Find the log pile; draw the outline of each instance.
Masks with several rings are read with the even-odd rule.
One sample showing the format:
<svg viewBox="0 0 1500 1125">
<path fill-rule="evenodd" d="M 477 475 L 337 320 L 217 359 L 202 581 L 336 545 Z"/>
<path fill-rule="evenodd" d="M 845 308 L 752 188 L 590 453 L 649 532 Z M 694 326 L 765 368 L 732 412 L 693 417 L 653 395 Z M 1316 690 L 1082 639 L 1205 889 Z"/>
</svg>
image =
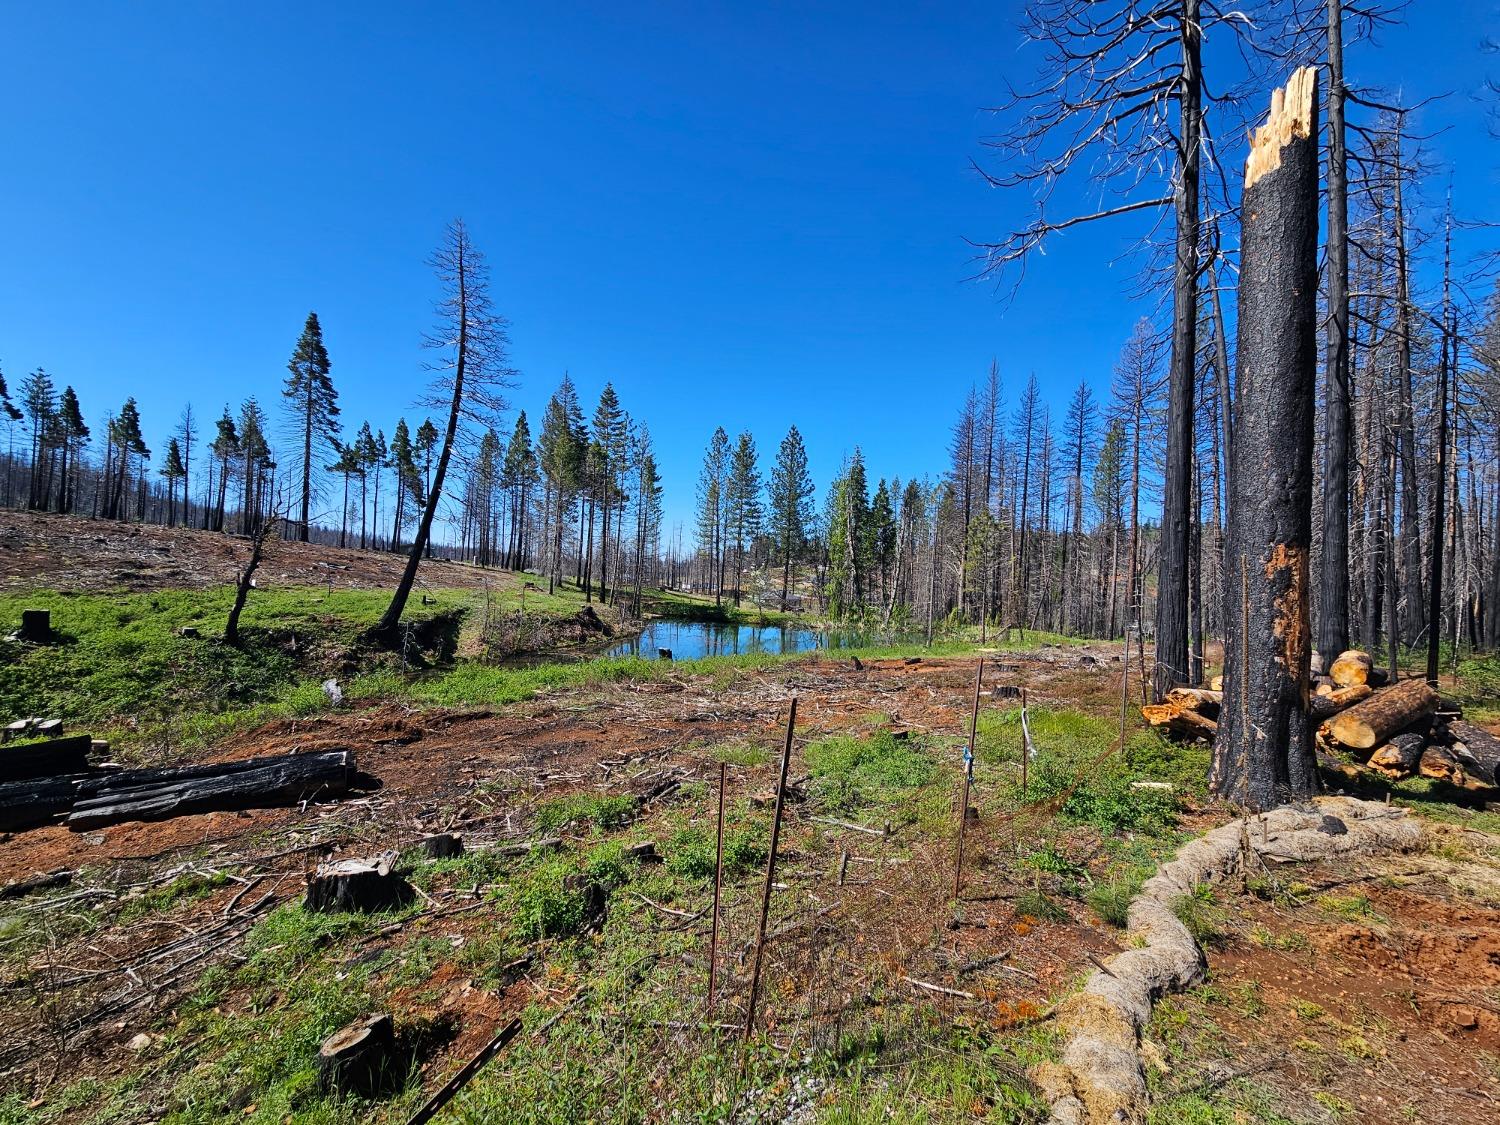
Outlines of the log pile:
<svg viewBox="0 0 1500 1125">
<path fill-rule="evenodd" d="M 356 775 L 353 753 L 344 750 L 271 756 L 201 766 L 126 770 L 89 769 L 85 756 L 92 740 L 83 734 L 75 739 L 53 740 L 68 745 L 65 753 L 50 742 L 5 750 L 4 756 L 29 752 L 28 764 L 40 753 L 42 766 L 15 763 L 26 779 L 0 785 L 0 832 L 13 832 L 61 821 L 73 830 L 88 830 L 128 821 L 151 821 L 198 813 L 293 805 L 308 800 L 319 800 L 346 795 Z M 0 780 L 15 777 L 15 770 L 0 773 Z"/>
<path fill-rule="evenodd" d="M 1470 789 L 1494 788 L 1500 765 L 1500 738 L 1463 719 L 1454 705 L 1442 699 L 1423 679 L 1403 680 L 1388 686 L 1386 676 L 1364 652 L 1343 652 L 1328 667 L 1328 676 L 1315 676 L 1307 708 L 1319 725 L 1316 740 L 1319 753 L 1326 758 L 1353 757 L 1373 773 L 1391 781 L 1419 775 Z M 1149 724 L 1185 740 L 1213 741 L 1223 700 L 1218 689 L 1176 688 L 1160 703 L 1141 708 Z M 1358 772 L 1345 765 L 1344 770 L 1353 776 Z"/>
</svg>

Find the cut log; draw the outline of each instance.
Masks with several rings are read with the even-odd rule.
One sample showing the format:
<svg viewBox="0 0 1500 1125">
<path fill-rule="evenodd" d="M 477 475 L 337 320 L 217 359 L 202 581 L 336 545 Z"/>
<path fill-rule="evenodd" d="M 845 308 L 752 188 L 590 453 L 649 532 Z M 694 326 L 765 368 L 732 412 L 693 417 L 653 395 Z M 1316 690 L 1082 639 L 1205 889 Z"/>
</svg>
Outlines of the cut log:
<svg viewBox="0 0 1500 1125">
<path fill-rule="evenodd" d="M 1430 717 L 1437 708 L 1438 695 L 1424 680 L 1411 679 L 1376 693 L 1334 717 L 1328 724 L 1331 735 L 1336 741 L 1351 749 L 1370 750 L 1400 731 Z"/>
<path fill-rule="evenodd" d="M 347 859 L 321 865 L 309 881 L 304 901 L 304 910 L 323 913 L 356 912 L 368 913 L 398 909 L 408 904 L 414 896 L 411 886 L 393 871 L 388 856 L 374 860 Z"/>
<path fill-rule="evenodd" d="M 1165 702 L 1196 712 L 1210 719 L 1216 719 L 1222 703 L 1222 692 L 1206 689 L 1186 687 L 1177 687 L 1168 692 Z"/>
<path fill-rule="evenodd" d="M 1222 674 L 1211 677 L 1209 681 L 1209 688 L 1212 690 L 1222 692 L 1223 688 L 1224 678 Z"/>
<path fill-rule="evenodd" d="M 126 770 L 79 783 L 79 798 L 67 821 L 68 827 L 79 830 L 128 821 L 149 821 L 199 813 L 285 805 L 348 792 L 355 770 L 352 752 L 329 751 L 320 753 L 266 757 L 216 765 L 170 770 Z"/>
<path fill-rule="evenodd" d="M 465 851 L 463 838 L 452 833 L 442 833 L 425 838 L 418 843 L 417 847 L 427 858 L 438 860 L 461 856 Z"/>
<path fill-rule="evenodd" d="M 1419 768 L 1421 776 L 1450 783 L 1461 787 L 1467 785 L 1468 779 L 1461 765 L 1447 749 L 1435 746 L 1429 746 L 1421 753 Z"/>
<path fill-rule="evenodd" d="M 49 644 L 53 637 L 50 621 L 50 611 L 45 609 L 24 609 L 21 615 L 21 625 L 18 635 L 20 640 L 35 644 Z"/>
<path fill-rule="evenodd" d="M 1358 650 L 1348 650 L 1338 656 L 1329 669 L 1329 677 L 1340 686 L 1368 683 L 1373 667 L 1373 661 L 1368 654 Z"/>
<path fill-rule="evenodd" d="M 1415 772 L 1427 746 L 1427 739 L 1421 732 L 1410 731 L 1395 735 L 1383 746 L 1377 749 L 1370 759 L 1368 765 L 1371 770 L 1388 778 L 1397 780 L 1411 776 Z"/>
<path fill-rule="evenodd" d="M 1217 722 L 1178 704 L 1165 702 L 1161 704 L 1149 705 L 1142 707 L 1142 714 L 1151 725 L 1164 728 L 1171 734 L 1191 739 L 1200 738 L 1212 741 L 1217 731 Z"/>
<path fill-rule="evenodd" d="M 1329 718 L 1370 697 L 1373 690 L 1366 684 L 1356 684 L 1345 687 L 1335 688 L 1327 693 L 1315 695 L 1309 702 L 1310 711 L 1315 719 L 1321 721 Z"/>
<path fill-rule="evenodd" d="M 1472 773 L 1482 778 L 1489 784 L 1494 785 L 1500 772 L 1500 738 L 1474 724 L 1460 719 L 1448 721 L 1448 731 L 1456 752 L 1461 747 L 1466 753 L 1464 757 L 1466 768 Z"/>
<path fill-rule="evenodd" d="M 323 1042 L 318 1053 L 317 1064 L 320 1086 L 325 1091 L 371 1096 L 387 1086 L 395 1076 L 396 1042 L 392 1017 L 388 1014 L 377 1014 L 362 1019 L 340 1030 Z"/>
<path fill-rule="evenodd" d="M 89 735 L 84 734 L 0 749 L 0 783 L 9 783 L 81 773 L 88 769 L 87 757 L 93 741 Z"/>
</svg>

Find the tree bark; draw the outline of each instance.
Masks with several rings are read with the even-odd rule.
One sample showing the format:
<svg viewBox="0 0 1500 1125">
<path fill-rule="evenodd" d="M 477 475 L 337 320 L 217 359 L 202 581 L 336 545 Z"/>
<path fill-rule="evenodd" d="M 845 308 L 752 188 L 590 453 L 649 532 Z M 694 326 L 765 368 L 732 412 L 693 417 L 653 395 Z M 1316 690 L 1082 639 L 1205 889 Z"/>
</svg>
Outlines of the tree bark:
<svg viewBox="0 0 1500 1125">
<path fill-rule="evenodd" d="M 1317 783 L 1308 706 L 1310 641 L 1308 556 L 1311 537 L 1313 420 L 1315 398 L 1318 178 L 1317 71 L 1303 67 L 1273 96 L 1269 120 L 1255 136 L 1247 166 L 1242 207 L 1242 261 L 1239 291 L 1238 405 L 1226 580 L 1235 593 L 1226 627 L 1224 701 L 1217 734 L 1211 783 L 1218 793 L 1260 811 L 1313 792 Z"/>
<path fill-rule="evenodd" d="M 1155 698 L 1160 701 L 1171 687 L 1188 680 L 1188 568 L 1196 356 L 1201 106 L 1201 31 L 1198 0 L 1184 0 L 1180 24 L 1182 71 L 1179 89 L 1181 174 L 1175 197 L 1176 218 L 1173 339 L 1169 378 L 1168 435 L 1163 501 L 1153 680 Z"/>
</svg>

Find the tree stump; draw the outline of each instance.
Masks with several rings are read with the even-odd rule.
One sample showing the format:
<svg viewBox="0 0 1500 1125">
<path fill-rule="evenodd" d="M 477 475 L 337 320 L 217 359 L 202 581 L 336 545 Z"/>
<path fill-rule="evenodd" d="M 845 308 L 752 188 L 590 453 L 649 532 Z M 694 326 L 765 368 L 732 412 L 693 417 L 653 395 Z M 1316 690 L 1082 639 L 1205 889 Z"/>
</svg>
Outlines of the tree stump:
<svg viewBox="0 0 1500 1125">
<path fill-rule="evenodd" d="M 464 854 L 465 848 L 462 837 L 451 833 L 441 833 L 423 839 L 416 847 L 429 859 L 439 860 L 458 857 Z"/>
<path fill-rule="evenodd" d="M 45 609 L 27 609 L 22 611 L 20 629 L 18 635 L 20 640 L 36 644 L 49 644 L 53 637 L 50 621 L 50 611 Z"/>
<path fill-rule="evenodd" d="M 395 1062 L 396 1042 L 392 1017 L 383 1013 L 366 1017 L 338 1031 L 323 1042 L 318 1052 L 317 1065 L 320 1085 L 323 1090 L 367 1096 L 377 1093 L 387 1082 Z"/>
<path fill-rule="evenodd" d="M 1317 70 L 1301 67 L 1273 97 L 1267 122 L 1255 133 L 1246 167 L 1242 205 L 1242 255 L 1239 287 L 1238 412 L 1224 570 L 1226 616 L 1224 690 L 1210 781 L 1216 793 L 1258 811 L 1313 793 L 1317 784 L 1312 723 L 1307 712 L 1311 651 L 1309 554 L 1311 545 L 1312 469 L 1316 365 L 1319 146 Z"/>
<path fill-rule="evenodd" d="M 343 860 L 321 865 L 309 881 L 303 907 L 310 912 L 376 912 L 397 909 L 408 904 L 414 896 L 410 885 L 391 870 L 389 858 L 383 857 L 377 861 Z"/>
</svg>

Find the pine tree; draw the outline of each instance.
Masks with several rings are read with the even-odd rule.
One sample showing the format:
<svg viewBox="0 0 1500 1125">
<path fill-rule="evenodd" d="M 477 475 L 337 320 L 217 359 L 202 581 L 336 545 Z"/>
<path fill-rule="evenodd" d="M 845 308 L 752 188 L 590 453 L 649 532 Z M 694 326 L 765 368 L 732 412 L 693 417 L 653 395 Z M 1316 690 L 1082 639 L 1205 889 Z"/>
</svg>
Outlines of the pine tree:
<svg viewBox="0 0 1500 1125">
<path fill-rule="evenodd" d="M 415 458 L 421 466 L 422 478 L 422 494 L 424 498 L 431 493 L 432 482 L 433 460 L 437 449 L 438 433 L 435 426 L 430 419 L 424 419 L 423 423 L 418 427 L 415 444 Z M 430 558 L 430 542 L 425 550 Z"/>
<path fill-rule="evenodd" d="M 164 460 L 159 472 L 167 484 L 167 495 L 166 522 L 169 527 L 176 525 L 176 506 L 177 482 L 186 476 L 181 449 L 176 437 L 171 437 Z"/>
<path fill-rule="evenodd" d="M 622 497 L 619 481 L 628 455 L 629 423 L 611 383 L 606 382 L 593 417 L 593 441 L 597 447 L 596 464 L 596 500 L 603 510 L 599 581 L 601 603 L 608 599 L 609 550 L 611 533 L 611 517 L 615 503 Z"/>
<path fill-rule="evenodd" d="M 129 480 L 132 468 L 152 456 L 144 441 L 138 407 L 134 397 L 129 397 L 122 406 L 118 416 L 109 423 L 110 440 L 118 460 L 113 477 L 111 497 L 105 513 L 108 518 L 126 519 L 128 515 Z M 138 473 L 143 501 L 145 472 L 141 465 Z M 144 503 L 140 503 L 139 518 L 144 519 Z"/>
<path fill-rule="evenodd" d="M 428 338 L 429 347 L 440 349 L 442 358 L 432 369 L 438 373 L 431 389 L 435 400 L 447 398 L 448 415 L 437 463 L 407 563 L 389 606 L 371 633 L 387 643 L 393 642 L 424 551 L 428 546 L 446 475 L 458 439 L 461 422 L 485 424 L 505 410 L 503 390 L 511 384 L 514 373 L 508 362 L 508 340 L 505 319 L 495 312 L 490 298 L 488 269 L 483 254 L 474 246 L 461 219 L 450 224 L 444 243 L 430 261 L 443 288 L 438 329 Z"/>
<path fill-rule="evenodd" d="M 390 460 L 396 479 L 396 495 L 389 546 L 392 552 L 400 550 L 401 533 L 408 515 L 406 504 L 408 496 L 420 504 L 422 497 L 422 479 L 415 460 L 415 450 L 406 421 L 403 417 L 398 422 L 393 432 L 390 448 Z"/>
<path fill-rule="evenodd" d="M 562 542 L 567 515 L 582 483 L 586 440 L 582 416 L 574 386 L 567 373 L 547 404 L 537 448 L 540 468 L 546 482 L 550 561 L 549 568 L 549 593 L 553 593 L 561 581 Z"/>
<path fill-rule="evenodd" d="M 270 467 L 271 455 L 265 432 L 266 416 L 253 395 L 243 403 L 240 410 L 239 429 L 243 492 L 241 519 L 241 534 L 254 535 L 260 530 L 264 492 L 264 473 Z"/>
<path fill-rule="evenodd" d="M 735 557 L 734 601 L 736 606 L 741 605 L 743 576 L 747 548 L 760 533 L 764 513 L 761 498 L 762 485 L 759 469 L 757 452 L 752 435 L 747 430 L 739 435 L 731 459 L 727 483 L 729 502 L 729 524 L 733 537 Z"/>
<path fill-rule="evenodd" d="M 323 341 L 321 328 L 316 312 L 310 312 L 288 365 L 289 374 L 283 389 L 291 424 L 299 439 L 300 451 L 297 467 L 301 472 L 300 491 L 301 514 L 298 538 L 305 543 L 309 538 L 311 513 L 310 507 L 314 489 L 313 471 L 314 459 L 313 448 L 315 437 L 336 448 L 338 408 L 336 391 L 330 379 L 331 364 Z"/>
<path fill-rule="evenodd" d="M 1095 506 L 1099 514 L 1101 531 L 1109 537 L 1110 559 L 1107 579 L 1101 572 L 1101 580 L 1105 585 L 1104 616 L 1101 631 L 1105 637 L 1112 638 L 1116 635 L 1117 607 L 1116 599 L 1119 540 L 1123 519 L 1126 455 L 1126 432 L 1124 420 L 1117 416 L 1110 420 L 1093 469 L 1091 490 Z"/>
<path fill-rule="evenodd" d="M 892 581 L 891 569 L 895 560 L 897 537 L 897 525 L 891 490 L 885 479 L 881 477 L 870 505 L 867 554 L 871 562 L 870 594 L 877 596 L 881 605 L 887 601 Z"/>
<path fill-rule="evenodd" d="M 835 482 L 830 493 L 827 522 L 828 569 L 825 585 L 830 614 L 841 619 L 857 615 L 865 607 L 865 589 L 869 570 L 870 520 L 867 481 L 862 453 L 857 446 L 844 472 Z"/>
<path fill-rule="evenodd" d="M 360 481 L 360 502 L 361 506 L 359 546 L 361 550 L 367 549 L 369 472 L 377 466 L 379 459 L 379 452 L 375 438 L 367 421 L 362 423 L 351 446 L 358 469 Z"/>
<path fill-rule="evenodd" d="M 644 578 L 644 561 L 648 544 L 652 549 L 652 558 L 659 556 L 658 541 L 662 516 L 662 487 L 655 460 L 649 430 L 642 425 L 634 436 L 633 463 L 636 469 L 636 532 L 633 611 L 639 617 L 641 610 L 641 597 Z"/>
<path fill-rule="evenodd" d="M 532 446 L 529 424 L 525 412 L 520 411 L 507 446 L 502 481 L 510 495 L 510 533 L 505 565 L 510 569 L 521 570 L 525 569 L 525 546 L 527 542 L 527 530 L 528 498 L 539 477 L 536 453 Z"/>
<path fill-rule="evenodd" d="M 56 392 L 51 377 L 40 366 L 22 380 L 20 391 L 23 409 L 30 422 L 30 468 L 27 507 L 35 510 L 47 506 L 42 486 L 43 457 L 47 434 L 56 412 Z"/>
<path fill-rule="evenodd" d="M 61 397 L 57 414 L 61 437 L 63 461 L 58 511 L 67 513 L 73 510 L 76 487 L 74 479 L 77 475 L 79 462 L 91 432 L 84 420 L 79 401 L 73 388 L 67 385 Z"/>
<path fill-rule="evenodd" d="M 770 531 L 782 563 L 781 607 L 785 610 L 796 559 L 802 552 L 813 517 L 812 500 L 815 489 L 809 472 L 805 447 L 798 429 L 793 424 L 780 444 L 770 479 Z"/>
<path fill-rule="evenodd" d="M 217 495 L 212 505 L 212 530 L 223 532 L 225 521 L 225 511 L 231 466 L 237 463 L 240 453 L 240 441 L 235 421 L 226 404 L 221 418 L 217 421 L 215 438 L 208 448 L 218 462 L 218 480 Z M 205 511 L 205 530 L 209 530 L 210 518 L 209 513 Z M 211 479 L 209 491 L 213 492 L 213 483 Z"/>
<path fill-rule="evenodd" d="M 715 595 L 715 605 L 721 605 L 724 582 L 725 543 L 727 538 L 728 482 L 730 455 L 728 435 L 721 425 L 713 432 L 700 473 L 698 491 L 697 535 L 699 550 L 706 558 L 710 585 Z"/>
<path fill-rule="evenodd" d="M 23 412 L 12 402 L 3 372 L 0 372 L 0 416 L 7 424 L 8 437 L 5 480 L 4 506 L 9 507 L 12 501 L 11 491 L 15 457 L 14 452 L 14 435 L 16 424 L 24 418 Z"/>
</svg>

